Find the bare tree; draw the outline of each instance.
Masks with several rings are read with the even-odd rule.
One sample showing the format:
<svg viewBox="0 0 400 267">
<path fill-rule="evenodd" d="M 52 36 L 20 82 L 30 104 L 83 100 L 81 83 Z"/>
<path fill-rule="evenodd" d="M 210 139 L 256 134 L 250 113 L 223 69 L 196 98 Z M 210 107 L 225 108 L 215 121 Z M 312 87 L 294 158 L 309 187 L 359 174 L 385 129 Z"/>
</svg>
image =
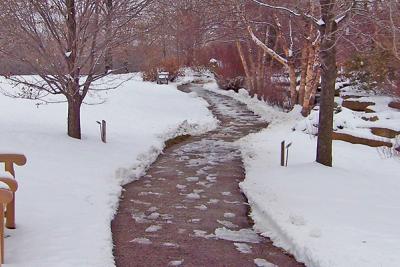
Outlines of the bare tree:
<svg viewBox="0 0 400 267">
<path fill-rule="evenodd" d="M 338 25 L 345 21 L 360 4 L 366 2 L 362 0 L 319 0 L 318 5 L 320 11 L 319 18 L 309 10 L 305 10 L 300 7 L 309 6 L 313 7 L 317 3 L 312 0 L 311 5 L 309 1 L 294 1 L 290 3 L 284 3 L 280 5 L 274 5 L 262 0 L 248 0 L 275 12 L 279 12 L 286 13 L 288 18 L 297 17 L 310 23 L 318 30 L 319 34 L 316 38 L 320 40 L 320 48 L 315 47 L 308 45 L 308 51 L 303 51 L 302 55 L 308 55 L 309 63 L 316 59 L 314 55 L 318 51 L 318 57 L 321 62 L 320 66 L 321 84 L 321 97 L 318 136 L 317 152 L 316 161 L 327 166 L 332 166 L 332 143 L 333 121 L 334 102 L 335 86 L 337 74 L 336 57 L 337 36 L 341 29 Z M 256 36 L 249 26 L 249 32 L 255 42 L 279 62 L 288 68 L 289 72 L 292 72 L 292 80 L 295 76 L 291 70 L 292 66 L 289 65 L 291 53 L 285 53 L 285 57 L 281 56 L 273 49 L 269 47 Z M 307 74 L 301 76 L 307 80 L 311 81 L 318 78 L 319 73 L 314 71 L 308 73 L 315 73 L 307 78 Z M 296 90 L 294 82 L 292 82 L 291 87 L 292 95 L 292 99 L 294 99 L 293 95 Z M 308 104 L 310 96 L 305 93 L 304 103 Z M 287 36 L 292 37 L 292 28 L 289 28 Z M 307 89 L 309 93 L 316 89 L 314 84 L 311 89 Z M 310 65 L 306 68 L 303 63 L 303 69 L 309 69 Z M 293 49 L 288 49 L 284 47 L 284 50 L 293 51 Z"/>
<path fill-rule="evenodd" d="M 34 74 L 38 75 L 41 79 L 30 79 L 20 76 L 10 76 L 11 81 L 30 87 L 30 91 L 37 99 L 47 94 L 64 95 L 68 104 L 68 136 L 81 139 L 80 108 L 93 83 L 111 72 L 102 71 L 101 65 L 106 53 L 110 53 L 110 49 L 128 40 L 126 28 L 132 20 L 136 18 L 150 1 L 146 0 L 120 0 L 110 8 L 110 1 L 98 0 L 17 0 L 15 1 L 0 1 L 0 8 L 2 12 L 0 19 L 2 27 L 3 40 L 13 40 L 13 44 L 4 42 L 0 46 L 2 52 L 13 60 L 29 66 Z M 23 49 L 24 55 L 15 49 L 15 46 Z M 25 97 L 24 93 L 18 95 Z M 107 29 L 105 35 L 103 29 Z"/>
</svg>

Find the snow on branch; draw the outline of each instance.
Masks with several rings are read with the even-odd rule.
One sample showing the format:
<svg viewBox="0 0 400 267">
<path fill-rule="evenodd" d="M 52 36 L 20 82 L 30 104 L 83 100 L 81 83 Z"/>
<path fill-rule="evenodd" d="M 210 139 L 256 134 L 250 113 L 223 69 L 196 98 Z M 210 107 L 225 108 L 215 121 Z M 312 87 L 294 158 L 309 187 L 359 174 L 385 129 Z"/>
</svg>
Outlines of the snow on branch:
<svg viewBox="0 0 400 267">
<path fill-rule="evenodd" d="M 293 15 L 296 16 L 301 16 L 301 14 L 297 12 L 286 7 L 280 6 L 276 6 L 261 2 L 257 0 L 254 0 L 252 1 L 262 6 L 274 9 L 276 9 L 288 12 Z"/>
<path fill-rule="evenodd" d="M 251 0 L 254 2 L 262 6 L 269 8 L 283 11 L 288 12 L 288 13 L 297 17 L 302 17 L 308 20 L 310 20 L 314 23 L 317 23 L 318 20 L 316 18 L 309 14 L 296 12 L 296 11 L 286 7 L 282 6 L 276 6 L 265 3 L 258 0 Z"/>
<path fill-rule="evenodd" d="M 286 66 L 288 66 L 288 60 L 284 58 L 278 54 L 272 49 L 270 48 L 260 40 L 259 39 L 253 32 L 251 27 L 249 25 L 248 27 L 248 31 L 253 41 L 266 52 L 282 64 Z"/>
</svg>

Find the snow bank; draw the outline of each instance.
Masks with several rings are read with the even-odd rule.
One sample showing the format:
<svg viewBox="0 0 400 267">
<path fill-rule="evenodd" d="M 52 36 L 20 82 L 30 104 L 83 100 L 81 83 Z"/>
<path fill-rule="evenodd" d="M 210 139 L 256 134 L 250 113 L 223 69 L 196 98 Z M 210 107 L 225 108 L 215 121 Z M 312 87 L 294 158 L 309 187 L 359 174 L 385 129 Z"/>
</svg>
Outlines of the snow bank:
<svg viewBox="0 0 400 267">
<path fill-rule="evenodd" d="M 315 163 L 316 138 L 301 131 L 292 131 L 293 128 L 302 118 L 297 107 L 292 113 L 286 114 L 259 101 L 251 98 L 243 91 L 238 93 L 218 91 L 223 94 L 227 94 L 247 104 L 252 110 L 272 122 L 266 130 L 249 136 L 239 141 L 244 159 L 246 171 L 246 180 L 239 185 L 246 195 L 252 208 L 252 217 L 255 222 L 255 230 L 271 238 L 275 245 L 282 247 L 308 266 L 400 266 L 400 231 L 398 224 L 400 217 L 400 182 L 398 174 L 400 170 L 400 162 L 395 159 L 381 159 L 379 150 L 359 145 L 353 145 L 339 141 L 334 141 L 334 168 L 329 168 Z M 283 140 L 294 143 L 290 150 L 288 168 L 280 167 L 280 142 Z M 214 85 L 206 85 L 211 90 L 216 90 Z M 346 120 L 351 124 L 351 117 L 347 115 Z M 391 114 L 395 117 L 399 114 Z"/>
<path fill-rule="evenodd" d="M 17 230 L 6 230 L 5 251 L 6 266 L 114 266 L 110 225 L 118 204 L 122 184 L 136 179 L 142 175 L 149 164 L 154 161 L 163 148 L 165 140 L 181 133 L 199 133 L 215 127 L 216 122 L 206 107 L 207 103 L 201 99 L 178 91 L 174 85 L 159 85 L 141 82 L 139 77 L 134 77 L 115 90 L 92 93 L 86 101 L 93 103 L 106 101 L 101 105 L 84 105 L 82 109 L 82 121 L 83 141 L 75 140 L 66 136 L 66 104 L 56 104 L 36 106 L 34 101 L 10 98 L 0 95 L 0 104 L 2 108 L 0 115 L 0 153 L 12 151 L 24 153 L 28 160 L 27 165 L 16 169 L 19 188 L 16 196 Z M 97 121 L 103 119 L 108 122 L 108 144 L 101 143 Z M 130 76 L 120 75 L 108 77 L 105 81 L 111 85 L 118 85 Z M 2 90 L 10 91 L 14 90 L 5 79 L 0 79 Z"/>
</svg>

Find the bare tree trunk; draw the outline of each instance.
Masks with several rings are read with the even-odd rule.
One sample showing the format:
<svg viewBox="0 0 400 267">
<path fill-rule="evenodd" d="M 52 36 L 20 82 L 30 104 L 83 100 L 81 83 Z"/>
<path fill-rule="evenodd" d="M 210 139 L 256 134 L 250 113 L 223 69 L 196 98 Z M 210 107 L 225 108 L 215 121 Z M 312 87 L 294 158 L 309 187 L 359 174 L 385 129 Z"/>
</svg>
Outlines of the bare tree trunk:
<svg viewBox="0 0 400 267">
<path fill-rule="evenodd" d="M 111 47 L 110 42 L 111 44 L 112 32 L 112 24 L 113 0 L 106 0 L 107 15 L 106 18 L 106 32 L 107 46 L 105 52 L 105 71 L 106 73 L 112 69 L 113 67 L 113 56 Z"/>
<path fill-rule="evenodd" d="M 249 68 L 247 62 L 246 58 L 244 54 L 243 48 L 239 40 L 235 42 L 238 50 L 241 61 L 245 72 L 247 82 L 248 82 L 247 86 L 251 88 L 249 88 L 249 91 L 252 91 L 254 87 L 253 82 Z"/>
<path fill-rule="evenodd" d="M 311 46 L 310 45 L 309 50 L 306 80 L 305 92 L 304 96 L 303 107 L 302 112 L 303 116 L 308 116 L 308 115 L 310 111 L 310 100 L 314 83 L 315 75 L 315 71 L 314 67 L 315 61 L 315 47 Z"/>
<path fill-rule="evenodd" d="M 335 0 L 320 0 L 322 19 L 324 24 L 320 26 L 321 37 L 322 37 L 320 54 L 321 66 L 321 89 L 322 87 L 319 121 L 318 135 L 317 154 L 316 161 L 321 164 L 332 167 L 332 136 L 334 103 L 335 85 L 337 75 L 336 56 L 336 36 L 335 32 L 337 29 L 337 25 L 335 21 L 334 6 L 335 8 Z"/>
<path fill-rule="evenodd" d="M 316 94 L 320 81 L 321 75 L 319 67 L 318 69 L 314 70 L 314 76 L 312 85 L 312 89 L 309 102 L 310 102 L 310 106 L 314 106 L 315 104 L 315 98 Z"/>
<path fill-rule="evenodd" d="M 81 139 L 81 130 L 80 111 L 82 102 L 80 98 L 81 97 L 69 97 L 68 100 L 68 135 L 73 138 L 80 139 Z"/>
<path fill-rule="evenodd" d="M 307 41 L 302 50 L 301 57 L 301 74 L 299 90 L 298 97 L 298 101 L 300 105 L 303 105 L 304 102 L 305 92 L 308 64 L 309 64 L 309 44 Z"/>
<path fill-rule="evenodd" d="M 297 81 L 295 65 L 293 61 L 293 59 L 289 59 L 288 66 L 289 77 L 290 83 L 290 91 L 291 107 L 293 107 L 296 103 L 297 105 Z"/>
<path fill-rule="evenodd" d="M 80 109 L 82 100 L 79 90 L 79 68 L 76 67 L 77 49 L 77 32 L 76 17 L 75 0 L 66 0 L 67 12 L 67 48 L 70 53 L 69 57 L 67 58 L 68 72 L 71 78 L 67 86 L 66 95 L 68 102 L 68 135 L 74 138 L 81 139 Z"/>
</svg>

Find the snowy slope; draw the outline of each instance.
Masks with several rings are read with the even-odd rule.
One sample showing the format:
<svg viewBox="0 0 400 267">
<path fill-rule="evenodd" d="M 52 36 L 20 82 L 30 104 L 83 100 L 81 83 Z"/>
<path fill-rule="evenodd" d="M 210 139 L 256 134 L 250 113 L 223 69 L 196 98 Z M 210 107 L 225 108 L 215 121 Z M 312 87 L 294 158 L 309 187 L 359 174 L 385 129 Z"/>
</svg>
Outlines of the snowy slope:
<svg viewBox="0 0 400 267">
<path fill-rule="evenodd" d="M 282 113 L 262 102 L 251 98 L 243 91 L 237 93 L 220 91 L 224 94 L 228 94 L 245 103 L 254 111 L 272 122 L 268 128 L 260 133 L 251 135 L 240 141 L 246 169 L 246 180 L 240 185 L 250 202 L 256 230 L 270 237 L 275 244 L 289 251 L 308 266 L 330 267 L 337 266 L 376 266 L 391 267 L 400 266 L 400 231 L 398 225 L 400 218 L 400 182 L 399 178 L 400 160 L 392 158 L 382 158 L 381 150 L 359 145 L 353 145 L 339 141 L 334 141 L 334 168 L 328 168 L 315 163 L 316 138 L 299 131 L 292 131 L 293 126 L 303 119 L 297 109 L 288 114 Z M 290 150 L 288 169 L 280 167 L 280 142 L 283 140 L 294 143 Z M 206 85 L 210 89 L 215 90 L 215 85 Z"/>
<path fill-rule="evenodd" d="M 216 122 L 206 107 L 207 103 L 203 100 L 176 90 L 174 85 L 158 85 L 142 82 L 136 77 L 123 84 L 119 89 L 93 95 L 88 101 L 93 103 L 105 98 L 105 103 L 101 105 L 83 106 L 82 115 L 83 141 L 74 140 L 66 136 L 66 104 L 41 105 L 37 108 L 33 101 L 13 99 L 0 95 L 1 112 L 0 117 L 0 152 L 22 152 L 28 157 L 27 166 L 16 168 L 17 178 L 20 186 L 16 197 L 17 230 L 6 230 L 5 253 L 6 266 L 114 266 L 110 224 L 116 209 L 121 189 L 121 184 L 138 178 L 148 164 L 155 159 L 162 149 L 164 140 L 172 137 L 178 132 L 201 132 L 215 127 Z M 108 144 L 102 144 L 99 139 L 99 127 L 96 121 L 104 119 L 108 122 Z M 107 81 L 115 85 L 129 77 L 125 76 L 115 76 Z M 3 78 L 1 82 L 2 89 L 13 90 Z"/>
</svg>

